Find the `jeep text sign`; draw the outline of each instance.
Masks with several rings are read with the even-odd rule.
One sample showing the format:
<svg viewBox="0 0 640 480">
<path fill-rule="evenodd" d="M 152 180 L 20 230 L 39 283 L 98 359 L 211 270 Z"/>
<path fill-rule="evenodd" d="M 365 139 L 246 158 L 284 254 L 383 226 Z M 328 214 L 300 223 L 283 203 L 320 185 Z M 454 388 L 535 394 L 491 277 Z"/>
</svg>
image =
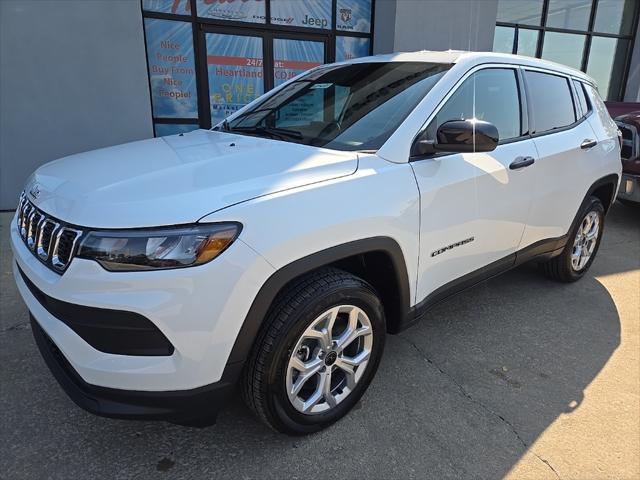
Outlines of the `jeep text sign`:
<svg viewBox="0 0 640 480">
<path fill-rule="evenodd" d="M 332 29 L 331 19 L 332 5 L 332 0 L 271 0 L 271 23 L 278 25 L 300 26 L 303 27 L 321 29 Z"/>
</svg>

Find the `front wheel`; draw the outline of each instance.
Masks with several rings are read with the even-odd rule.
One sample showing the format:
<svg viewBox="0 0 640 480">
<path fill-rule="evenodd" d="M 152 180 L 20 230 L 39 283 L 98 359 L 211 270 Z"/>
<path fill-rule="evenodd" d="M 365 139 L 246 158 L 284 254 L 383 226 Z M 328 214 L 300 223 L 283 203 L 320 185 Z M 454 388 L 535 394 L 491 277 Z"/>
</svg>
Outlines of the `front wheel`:
<svg viewBox="0 0 640 480">
<path fill-rule="evenodd" d="M 574 282 L 581 278 L 589 268 L 594 260 L 601 240 L 604 226 L 605 211 L 601 201 L 595 197 L 590 197 L 587 203 L 578 214 L 578 221 L 570 231 L 566 246 L 560 255 L 542 264 L 543 271 L 550 278 L 564 282 Z"/>
<path fill-rule="evenodd" d="M 281 432 L 297 435 L 312 433 L 328 426 L 346 414 L 363 395 L 376 371 L 384 348 L 385 324 L 383 309 L 374 289 L 361 279 L 341 270 L 326 268 L 301 278 L 279 295 L 270 311 L 251 355 L 244 375 L 243 394 L 246 403 L 267 425 Z"/>
</svg>

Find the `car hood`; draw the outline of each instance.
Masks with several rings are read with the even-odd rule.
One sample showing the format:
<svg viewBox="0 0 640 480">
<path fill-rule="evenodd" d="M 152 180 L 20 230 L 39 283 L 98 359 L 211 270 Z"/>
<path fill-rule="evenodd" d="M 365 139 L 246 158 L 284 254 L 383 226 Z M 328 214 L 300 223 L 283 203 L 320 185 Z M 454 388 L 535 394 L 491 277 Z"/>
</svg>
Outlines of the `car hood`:
<svg viewBox="0 0 640 480">
<path fill-rule="evenodd" d="M 139 141 L 69 156 L 40 167 L 28 181 L 26 191 L 30 200 L 41 210 L 59 219 L 76 225 L 97 228 L 126 228 L 174 225 L 194 222 L 211 212 L 264 195 L 352 174 L 357 170 L 357 153 L 341 152 L 269 139 L 204 130 L 197 130 L 186 134 Z"/>
</svg>

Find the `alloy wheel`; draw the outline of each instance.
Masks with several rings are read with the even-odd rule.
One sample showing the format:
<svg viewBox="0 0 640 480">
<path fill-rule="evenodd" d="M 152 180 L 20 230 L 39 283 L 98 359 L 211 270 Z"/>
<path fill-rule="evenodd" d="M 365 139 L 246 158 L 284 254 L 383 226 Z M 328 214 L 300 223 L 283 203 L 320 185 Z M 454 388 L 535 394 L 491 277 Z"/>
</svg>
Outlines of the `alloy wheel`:
<svg viewBox="0 0 640 480">
<path fill-rule="evenodd" d="M 571 263 L 573 270 L 577 272 L 582 270 L 589 261 L 595 249 L 600 231 L 600 217 L 598 212 L 592 210 L 586 214 L 581 223 L 575 236 L 571 258 Z"/>
<path fill-rule="evenodd" d="M 298 340 L 289 358 L 286 374 L 286 387 L 289 400 L 294 408 L 303 414 L 313 414 L 324 413 L 333 408 L 345 399 L 355 388 L 366 369 L 373 348 L 373 333 L 371 321 L 367 315 L 361 308 L 351 305 L 339 305 L 328 310 L 320 315 L 307 327 Z"/>
</svg>

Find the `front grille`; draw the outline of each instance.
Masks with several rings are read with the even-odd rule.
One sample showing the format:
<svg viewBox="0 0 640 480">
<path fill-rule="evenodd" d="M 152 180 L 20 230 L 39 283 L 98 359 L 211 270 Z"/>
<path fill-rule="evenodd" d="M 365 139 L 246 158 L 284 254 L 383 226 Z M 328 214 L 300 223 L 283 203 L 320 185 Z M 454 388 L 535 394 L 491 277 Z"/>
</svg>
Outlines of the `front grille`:
<svg viewBox="0 0 640 480">
<path fill-rule="evenodd" d="M 67 268 L 74 256 L 79 239 L 82 235 L 83 231 L 56 219 L 37 209 L 27 198 L 24 191 L 20 197 L 17 213 L 17 226 L 21 237 L 28 249 L 43 263 L 55 272 L 62 274 Z"/>
</svg>

